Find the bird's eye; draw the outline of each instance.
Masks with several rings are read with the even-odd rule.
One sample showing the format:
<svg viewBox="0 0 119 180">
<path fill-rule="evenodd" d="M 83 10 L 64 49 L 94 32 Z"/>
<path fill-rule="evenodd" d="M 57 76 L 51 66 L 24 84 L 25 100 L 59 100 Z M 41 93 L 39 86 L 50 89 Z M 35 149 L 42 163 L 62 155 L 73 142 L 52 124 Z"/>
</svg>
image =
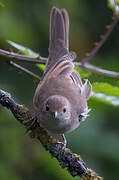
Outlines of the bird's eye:
<svg viewBox="0 0 119 180">
<path fill-rule="evenodd" d="M 65 114 L 66 110 L 66 107 L 64 107 L 63 111 Z"/>
<path fill-rule="evenodd" d="M 46 111 L 49 111 L 49 107 L 50 106 L 46 105 Z"/>
<path fill-rule="evenodd" d="M 84 118 L 80 113 L 79 118 L 79 122 L 83 121 Z"/>
</svg>

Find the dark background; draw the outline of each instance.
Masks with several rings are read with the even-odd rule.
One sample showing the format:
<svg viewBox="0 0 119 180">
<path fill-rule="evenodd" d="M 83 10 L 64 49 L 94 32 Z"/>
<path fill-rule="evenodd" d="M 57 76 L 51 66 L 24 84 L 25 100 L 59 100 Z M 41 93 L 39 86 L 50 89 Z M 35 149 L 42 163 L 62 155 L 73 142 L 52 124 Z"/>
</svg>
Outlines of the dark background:
<svg viewBox="0 0 119 180">
<path fill-rule="evenodd" d="M 54 5 L 58 8 L 66 8 L 69 14 L 70 20 L 70 49 L 75 51 L 78 56 L 77 61 L 80 61 L 85 55 L 88 52 L 94 47 L 94 43 L 100 39 L 100 35 L 104 33 L 106 29 L 106 25 L 110 24 L 112 20 L 112 11 L 107 6 L 107 1 L 105 0 L 98 1 L 92 0 L 93 1 L 85 0 L 72 0 L 68 1 L 60 0 L 19 0 L 5 0 L 0 2 L 0 48 L 2 49 L 15 50 L 7 44 L 6 40 L 10 40 L 12 41 L 28 47 L 46 57 L 48 56 L 49 30 L 49 20 L 51 7 Z M 29 138 L 28 135 L 24 135 L 25 129 L 14 118 L 9 111 L 0 106 L 0 180 L 48 180 L 52 179 L 61 180 L 79 179 L 77 178 L 72 178 L 67 172 L 67 171 L 61 168 L 56 160 L 51 157 L 48 152 L 46 152 L 40 143 Z M 83 159 L 86 163 L 88 167 L 93 169 L 107 180 L 118 179 L 119 159 L 119 107 L 117 107 L 96 101 L 93 98 L 89 100 L 89 106 L 92 110 L 89 116 L 85 122 L 81 123 L 80 127 L 74 131 L 66 135 L 68 143 L 68 147 L 72 149 L 73 152 L 80 154 Z M 9 67 L 9 65 L 5 63 L 6 58 L 1 56 L 0 57 L 0 88 L 11 93 L 12 97 L 18 102 L 32 108 L 32 101 L 35 89 L 38 82 L 27 75 Z M 107 41 L 98 53 L 91 61 L 94 64 L 110 70 L 119 71 L 119 55 L 118 51 L 119 45 L 119 24 L 118 24 Z M 109 82 L 113 85 L 119 86 L 119 80 L 114 80 L 111 78 L 105 78 L 102 76 L 92 74 L 89 78 L 91 82 Z M 41 73 L 39 69 L 32 64 L 21 64 L 40 75 Z"/>
</svg>

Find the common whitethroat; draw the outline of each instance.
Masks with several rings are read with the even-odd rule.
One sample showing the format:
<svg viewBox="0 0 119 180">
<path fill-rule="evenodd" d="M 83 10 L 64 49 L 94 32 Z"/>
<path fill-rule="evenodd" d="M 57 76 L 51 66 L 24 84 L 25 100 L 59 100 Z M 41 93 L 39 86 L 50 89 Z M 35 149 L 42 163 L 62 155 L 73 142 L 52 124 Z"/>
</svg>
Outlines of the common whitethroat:
<svg viewBox="0 0 119 180">
<path fill-rule="evenodd" d="M 46 128 L 49 133 L 54 134 L 61 134 L 63 138 L 64 138 L 64 134 L 73 130 L 78 127 L 81 121 L 84 121 L 88 114 L 89 110 L 87 104 L 87 100 L 91 97 L 92 87 L 88 80 L 85 80 L 85 82 L 83 85 L 80 75 L 74 70 L 74 66 L 73 62 L 76 58 L 76 53 L 69 50 L 69 19 L 67 11 L 64 9 L 59 10 L 54 6 L 51 11 L 50 22 L 50 38 L 49 51 L 49 55 L 45 70 L 42 78 L 36 90 L 33 101 L 34 107 L 37 117 L 37 121 L 45 128 Z M 65 143 L 66 143 L 65 139 L 64 139 Z"/>
</svg>

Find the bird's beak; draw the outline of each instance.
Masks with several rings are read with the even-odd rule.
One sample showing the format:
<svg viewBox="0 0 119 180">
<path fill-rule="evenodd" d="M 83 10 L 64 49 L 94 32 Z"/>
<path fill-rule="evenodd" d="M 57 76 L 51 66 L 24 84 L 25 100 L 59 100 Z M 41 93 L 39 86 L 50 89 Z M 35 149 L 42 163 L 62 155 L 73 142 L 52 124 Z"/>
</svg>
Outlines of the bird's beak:
<svg viewBox="0 0 119 180">
<path fill-rule="evenodd" d="M 54 112 L 54 117 L 57 118 L 58 113 L 56 112 Z"/>
<path fill-rule="evenodd" d="M 57 112 L 53 112 L 51 113 L 54 118 L 57 118 L 58 113 Z"/>
</svg>

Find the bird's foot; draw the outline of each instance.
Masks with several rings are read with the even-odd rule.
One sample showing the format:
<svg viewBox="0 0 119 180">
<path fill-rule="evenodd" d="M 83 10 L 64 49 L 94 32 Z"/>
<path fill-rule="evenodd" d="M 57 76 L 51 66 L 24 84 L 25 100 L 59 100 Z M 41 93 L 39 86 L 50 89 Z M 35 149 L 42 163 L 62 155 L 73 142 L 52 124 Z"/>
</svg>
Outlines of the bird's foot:
<svg viewBox="0 0 119 180">
<path fill-rule="evenodd" d="M 62 140 L 64 141 L 60 142 L 60 141 L 57 143 L 62 145 L 62 147 L 66 148 L 67 142 L 66 138 L 65 138 L 64 134 L 61 134 Z"/>
</svg>

